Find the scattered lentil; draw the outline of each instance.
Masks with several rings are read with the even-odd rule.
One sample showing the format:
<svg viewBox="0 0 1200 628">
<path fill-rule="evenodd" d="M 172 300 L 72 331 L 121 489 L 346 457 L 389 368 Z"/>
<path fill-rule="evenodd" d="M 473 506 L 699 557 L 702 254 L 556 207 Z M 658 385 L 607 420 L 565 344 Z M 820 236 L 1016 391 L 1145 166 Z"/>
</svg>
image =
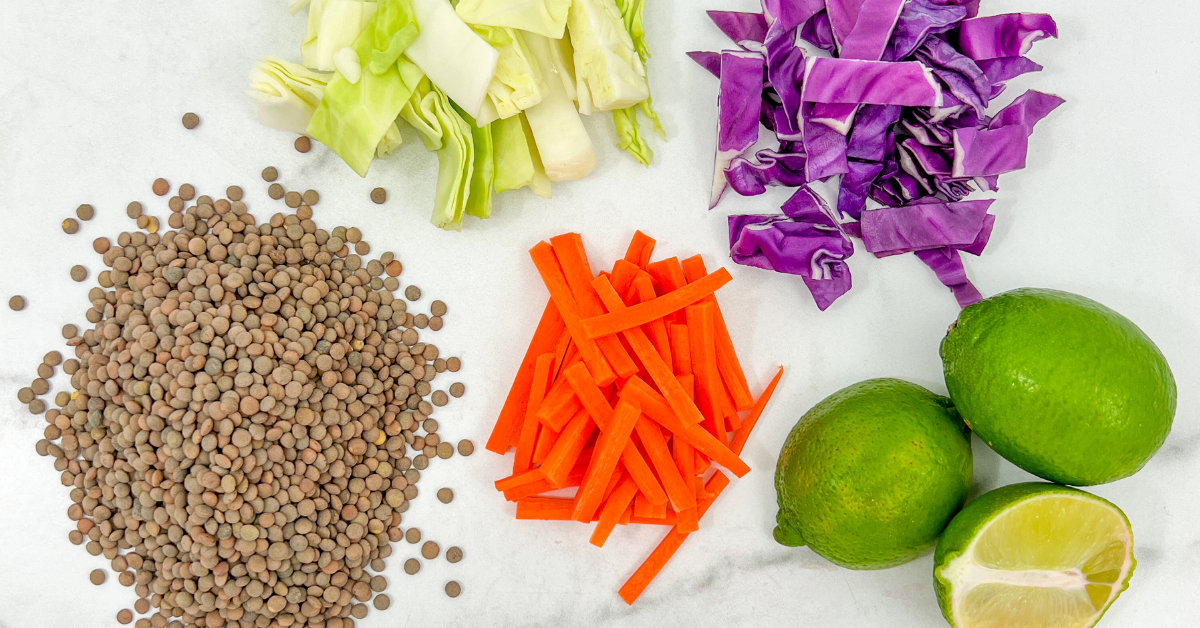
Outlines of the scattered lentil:
<svg viewBox="0 0 1200 628">
<path fill-rule="evenodd" d="M 304 204 L 311 206 L 318 204 L 320 197 L 319 192 L 310 189 L 303 192 L 302 197 Z"/>
<path fill-rule="evenodd" d="M 436 451 L 438 458 L 444 459 L 448 459 L 452 457 L 454 453 L 454 448 L 449 442 L 441 442 L 436 447 Z"/>
<path fill-rule="evenodd" d="M 76 215 L 80 221 L 89 221 L 94 217 L 95 213 L 94 207 L 89 204 L 81 204 L 76 210 Z"/>
<path fill-rule="evenodd" d="M 35 395 L 45 395 L 49 390 L 49 384 L 47 380 L 39 377 L 40 378 L 34 379 L 30 387 Z"/>
<path fill-rule="evenodd" d="M 405 298 L 410 301 L 415 301 L 419 300 L 421 295 L 421 291 L 418 287 L 414 285 L 409 285 L 405 290 Z"/>
<path fill-rule="evenodd" d="M 104 237 L 99 237 L 94 240 L 93 244 L 93 248 L 95 252 L 102 255 L 108 251 L 111 248 L 111 244 L 108 238 Z"/>
<path fill-rule="evenodd" d="M 140 614 L 144 614 L 148 612 L 150 605 L 149 600 L 144 598 L 140 598 L 135 602 L 134 607 L 135 612 Z"/>
<path fill-rule="evenodd" d="M 373 603 L 374 607 L 378 610 L 382 611 L 387 609 L 390 605 L 390 598 L 385 594 L 380 594 L 375 597 Z"/>
<path fill-rule="evenodd" d="M 62 334 L 63 338 L 69 340 L 78 336 L 78 327 L 73 324 L 65 324 L 62 329 Z"/>
<path fill-rule="evenodd" d="M 469 440 L 464 439 L 459 441 L 457 448 L 458 454 L 462 456 L 470 456 L 474 450 L 473 442 Z"/>
<path fill-rule="evenodd" d="M 405 540 L 411 544 L 415 544 L 419 542 L 421 538 L 421 531 L 417 528 L 409 528 L 405 533 Z"/>
<path fill-rule="evenodd" d="M 450 395 L 456 398 L 459 398 L 463 396 L 465 392 L 465 385 L 460 382 L 455 382 L 449 387 L 449 391 Z"/>
<path fill-rule="evenodd" d="M 169 182 L 162 178 L 157 178 L 152 185 L 152 192 L 158 196 L 163 196 L 167 194 L 170 188 Z"/>
<path fill-rule="evenodd" d="M 241 187 L 236 185 L 227 187 L 226 194 L 228 200 L 236 202 L 242 200 L 243 196 L 243 191 Z"/>
<path fill-rule="evenodd" d="M 44 401 L 40 399 L 35 399 L 28 404 L 28 409 L 31 414 L 38 415 L 43 414 L 46 410 L 46 405 Z"/>
<path fill-rule="evenodd" d="M 179 187 L 178 196 L 184 201 L 192 201 L 195 197 L 196 191 L 194 186 L 188 183 L 184 183 Z"/>
<path fill-rule="evenodd" d="M 271 199 L 275 200 L 279 200 L 285 196 L 285 190 L 281 184 L 274 183 L 268 187 L 268 194 Z"/>
<path fill-rule="evenodd" d="M 44 355 L 43 360 L 43 364 L 53 367 L 56 367 L 63 363 L 63 358 L 60 352 L 52 350 Z"/>
<path fill-rule="evenodd" d="M 401 274 L 403 267 L 401 263 L 397 260 L 392 260 L 386 264 L 385 269 L 386 273 L 391 277 L 397 277 Z"/>
<path fill-rule="evenodd" d="M 301 153 L 307 153 L 311 148 L 311 141 L 309 137 L 301 135 L 294 141 L 294 149 Z"/>
<path fill-rule="evenodd" d="M 445 555 L 448 562 L 452 563 L 456 563 L 461 561 L 463 557 L 463 553 L 462 549 L 456 546 L 448 548 Z"/>
<path fill-rule="evenodd" d="M 430 310 L 431 314 L 438 317 L 443 316 L 447 313 L 447 306 L 442 300 L 436 300 L 431 303 Z"/>
<path fill-rule="evenodd" d="M 293 191 L 289 191 L 284 195 L 285 203 L 288 207 L 294 208 L 299 207 L 302 201 L 302 197 L 300 193 Z"/>
<path fill-rule="evenodd" d="M 189 111 L 182 116 L 182 123 L 185 128 L 189 130 L 193 129 L 200 124 L 200 119 L 198 115 Z"/>
<path fill-rule="evenodd" d="M 427 541 L 422 545 L 421 554 L 425 559 L 430 560 L 436 559 L 440 554 L 440 546 L 435 542 L 431 541 Z"/>
<path fill-rule="evenodd" d="M 262 172 L 262 176 L 263 180 L 269 183 L 276 181 L 279 175 L 278 170 L 274 167 L 266 167 Z"/>
<path fill-rule="evenodd" d="M 428 324 L 429 328 L 434 331 L 439 331 L 443 327 L 444 323 L 443 317 L 435 316 L 429 319 Z"/>
<path fill-rule="evenodd" d="M 456 581 L 451 581 L 446 584 L 445 589 L 446 593 L 449 597 L 454 598 L 458 597 L 461 593 L 461 585 Z"/>
<path fill-rule="evenodd" d="M 82 282 L 88 277 L 88 271 L 83 265 L 75 265 L 70 270 L 70 275 L 73 280 L 77 282 Z"/>
<path fill-rule="evenodd" d="M 143 207 L 141 203 L 134 200 L 127 205 L 127 216 L 132 219 L 136 219 L 143 214 Z"/>
<path fill-rule="evenodd" d="M 420 571 L 421 565 L 420 561 L 414 558 L 410 558 L 404 562 L 404 570 L 406 574 L 410 575 L 414 575 Z"/>
<path fill-rule="evenodd" d="M 95 569 L 90 573 L 89 578 L 92 584 L 97 585 L 97 586 L 102 584 L 106 581 L 107 573 L 101 569 Z"/>
<path fill-rule="evenodd" d="M 116 615 L 117 622 L 123 625 L 130 624 L 133 620 L 133 613 L 128 609 L 121 609 Z"/>
<path fill-rule="evenodd" d="M 18 392 L 18 400 L 23 404 L 28 404 L 34 400 L 36 395 L 35 394 L 30 387 L 23 387 Z"/>
<path fill-rule="evenodd" d="M 385 189 L 381 187 L 377 187 L 372 190 L 370 194 L 370 197 L 373 202 L 377 204 L 383 204 L 387 199 L 387 193 Z"/>
<path fill-rule="evenodd" d="M 66 218 L 62 223 L 62 228 L 65 233 L 70 234 L 75 234 L 79 229 L 79 223 L 76 219 L 72 218 Z"/>
<path fill-rule="evenodd" d="M 370 247 L 368 243 L 364 241 L 360 241 L 355 244 L 355 252 L 359 255 L 367 255 L 370 251 Z"/>
<path fill-rule="evenodd" d="M 437 495 L 438 500 L 445 504 L 449 504 L 453 501 L 454 495 L 453 490 L 449 488 L 443 488 L 438 490 Z"/>
<path fill-rule="evenodd" d="M 447 370 L 451 372 L 457 372 L 461 367 L 461 359 L 457 357 L 452 357 L 447 360 Z"/>
<path fill-rule="evenodd" d="M 447 405 L 449 398 L 445 391 L 438 390 L 433 392 L 431 396 L 431 400 L 434 406 L 441 407 Z"/>
<path fill-rule="evenodd" d="M 26 302 L 23 296 L 15 295 L 9 299 L 9 307 L 14 311 L 19 311 L 24 309 Z"/>
</svg>

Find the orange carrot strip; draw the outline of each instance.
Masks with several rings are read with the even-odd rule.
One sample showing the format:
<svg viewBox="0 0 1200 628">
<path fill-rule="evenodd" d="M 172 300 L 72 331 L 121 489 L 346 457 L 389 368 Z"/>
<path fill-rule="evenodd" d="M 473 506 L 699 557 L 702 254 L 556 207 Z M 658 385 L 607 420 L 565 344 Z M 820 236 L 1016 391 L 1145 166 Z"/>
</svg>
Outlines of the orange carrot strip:
<svg viewBox="0 0 1200 628">
<path fill-rule="evenodd" d="M 559 437 L 559 433 L 544 423 L 543 423 L 540 428 L 533 455 L 531 460 L 532 464 L 541 465 L 546 459 L 553 446 Z"/>
<path fill-rule="evenodd" d="M 713 294 L 719 288 L 732 279 L 727 270 L 723 268 L 696 281 L 650 301 L 630 307 L 625 311 L 616 311 L 606 303 L 610 313 L 582 320 L 581 324 L 588 338 L 593 339 L 617 333 L 664 317 Z"/>
<path fill-rule="evenodd" d="M 612 418 L 613 411 L 607 399 L 588 371 L 586 365 L 578 363 L 564 370 L 563 377 L 581 403 L 584 408 L 602 430 L 606 429 Z"/>
<path fill-rule="evenodd" d="M 551 246 L 545 242 L 540 242 L 530 250 L 530 254 L 563 320 L 573 339 L 572 345 L 577 347 L 582 358 L 599 382 L 606 384 L 616 380 L 616 374 L 611 367 L 595 342 L 585 337 L 581 325 L 576 303 L 571 293 L 565 277 Z"/>
<path fill-rule="evenodd" d="M 564 322 L 552 299 L 547 304 L 514 380 L 496 423 L 486 445 L 487 450 L 503 454 L 518 440 L 526 410 L 535 361 L 541 354 L 552 351 L 565 330 Z"/>
<path fill-rule="evenodd" d="M 535 419 L 535 409 L 541 405 L 549 385 L 550 369 L 554 360 L 554 355 L 550 353 L 544 353 L 537 358 L 533 375 L 526 415 L 517 445 L 513 470 L 514 474 L 526 472 L 531 467 L 532 459 L 536 443 L 536 438 L 540 422 Z"/>
<path fill-rule="evenodd" d="M 692 373 L 690 349 L 689 330 L 686 324 L 670 324 L 667 329 L 671 345 L 674 373 L 678 376 Z"/>
<path fill-rule="evenodd" d="M 556 358 L 552 371 L 556 379 L 558 374 L 571 358 L 578 359 L 578 351 L 573 342 L 570 334 L 564 327 L 561 335 L 553 351 Z"/>
<path fill-rule="evenodd" d="M 684 375 L 678 375 L 677 378 L 689 397 L 694 400 L 695 390 L 695 376 L 691 374 Z"/>
<path fill-rule="evenodd" d="M 637 266 L 644 269 L 648 264 L 654 248 L 656 244 L 655 240 L 639 230 L 635 232 L 626 253 L 624 260 Z"/>
<path fill-rule="evenodd" d="M 564 498 L 546 497 L 529 497 L 517 501 L 516 520 L 545 520 L 570 521 L 573 507 L 573 500 Z"/>
<path fill-rule="evenodd" d="M 738 359 L 737 354 L 718 304 L 714 297 L 709 300 L 714 304 L 717 335 L 717 349 L 718 365 L 738 411 L 745 410 L 753 405 L 753 398 L 750 393 L 746 377 Z M 682 261 L 683 269 L 688 283 L 699 281 L 708 274 L 701 256 L 697 255 Z"/>
<path fill-rule="evenodd" d="M 650 321 L 645 327 L 646 332 L 665 363 L 669 365 L 673 364 L 670 342 L 664 318 Z M 650 275 L 643 274 L 634 280 L 633 284 L 639 303 L 646 303 L 656 298 Z"/>
<path fill-rule="evenodd" d="M 581 317 L 594 317 L 605 313 L 604 307 L 591 285 L 593 276 L 580 235 L 576 233 L 567 233 L 550 238 L 550 242 L 578 308 Z M 617 338 L 596 339 L 598 346 L 618 376 L 624 378 L 636 373 L 637 367 Z"/>
<path fill-rule="evenodd" d="M 626 476 L 614 491 L 601 510 L 598 523 L 591 536 L 590 543 L 597 546 L 602 547 L 637 493 L 637 486 L 630 477 Z"/>
<path fill-rule="evenodd" d="M 743 422 L 741 427 L 735 435 L 731 446 L 734 452 L 740 455 L 750 434 L 774 392 L 776 387 L 780 380 L 783 373 L 782 365 L 764 391 L 759 397 L 751 411 Z"/>
<path fill-rule="evenodd" d="M 570 385 L 565 379 L 560 377 L 554 384 L 538 409 L 535 417 L 555 432 L 560 432 L 566 424 L 582 407 Z M 576 364 L 582 365 L 582 361 Z"/>
<path fill-rule="evenodd" d="M 537 471 L 555 487 L 561 487 L 564 479 L 580 456 L 588 440 L 595 429 L 595 424 L 589 417 L 585 411 L 579 411 L 567 424 L 559 435 L 558 439 Z"/>
<path fill-rule="evenodd" d="M 678 524 L 663 540 L 621 588 L 619 594 L 627 604 L 632 605 L 635 601 L 676 552 L 690 533 L 678 530 Z M 716 498 L 730 482 L 724 474 L 717 473 L 709 481 L 706 487 L 715 495 L 712 499 L 702 501 L 698 504 L 699 516 L 703 516 Z"/>
<path fill-rule="evenodd" d="M 618 521 L 618 525 L 626 525 L 628 524 L 633 512 L 632 499 L 625 509 L 622 513 Z"/>
<path fill-rule="evenodd" d="M 545 477 L 540 469 L 532 469 L 522 473 L 509 476 L 498 480 L 494 483 L 497 490 L 501 492 L 507 491 L 513 488 L 541 480 L 545 479 Z"/>
<path fill-rule="evenodd" d="M 705 423 L 712 434 L 722 442 L 727 442 L 724 417 L 717 388 L 722 386 L 716 367 L 713 310 L 712 303 L 699 303 L 686 308 L 693 370 L 696 375 L 696 403 L 705 417 Z"/>
<path fill-rule="evenodd" d="M 661 296 L 688 284 L 678 257 L 673 257 L 655 263 L 648 266 L 647 271 L 654 277 L 657 293 Z M 668 323 L 684 323 L 683 312 L 675 312 L 666 317 Z"/>
<path fill-rule="evenodd" d="M 669 513 L 674 515 L 674 511 L 667 508 L 667 504 L 660 505 L 652 505 L 652 518 L 661 520 L 666 518 Z"/>
<path fill-rule="evenodd" d="M 637 377 L 628 379 L 622 393 L 640 403 L 644 413 L 677 436 L 684 439 L 695 448 L 739 477 L 743 476 L 751 470 L 726 444 L 719 441 L 698 425 L 681 420 L 673 414 L 661 396 Z"/>
<path fill-rule="evenodd" d="M 672 445 L 673 460 L 682 478 L 686 481 L 688 490 L 692 495 L 693 503 L 697 496 L 694 484 L 694 479 L 696 475 L 695 466 L 695 449 L 682 438 L 672 438 Z M 677 513 L 681 529 L 685 531 L 694 530 L 694 526 L 698 526 L 697 509 L 693 506 Z"/>
<path fill-rule="evenodd" d="M 608 431 L 602 432 L 582 485 L 575 498 L 575 508 L 571 518 L 584 522 L 590 521 L 598 509 L 604 491 L 633 430 L 635 424 L 641 413 L 639 406 L 623 398 L 618 404 Z"/>
<path fill-rule="evenodd" d="M 677 514 L 671 511 L 667 511 L 660 517 L 656 517 L 638 516 L 635 514 L 630 518 L 629 523 L 645 525 L 674 526 L 677 524 Z"/>
<path fill-rule="evenodd" d="M 661 481 L 675 511 L 695 506 L 695 497 L 691 488 L 685 481 L 679 470 L 675 465 L 665 439 L 658 425 L 645 417 L 637 421 L 635 429 L 642 444 Z"/>
<path fill-rule="evenodd" d="M 653 504 L 658 505 L 666 504 L 668 497 L 663 487 L 633 442 L 628 442 L 621 454 L 621 462 L 638 487 L 639 491 L 647 496 L 648 500 Z"/>
<path fill-rule="evenodd" d="M 515 502 L 547 492 L 555 489 L 548 480 L 542 479 L 534 482 L 515 487 L 503 493 L 507 501 Z"/>
<path fill-rule="evenodd" d="M 672 410 L 686 421 L 698 423 L 703 419 L 703 415 L 682 389 L 668 365 L 664 363 L 640 327 L 634 327 L 623 331 L 624 335 L 631 345 L 653 380 L 663 393 Z M 594 283 L 601 298 L 612 312 L 621 313 L 624 308 L 613 288 L 606 278 L 600 277 Z"/>
<path fill-rule="evenodd" d="M 625 295 L 634 280 L 641 271 L 637 266 L 623 260 L 618 260 L 614 265 L 613 271 L 609 279 L 615 290 L 621 295 Z"/>
</svg>

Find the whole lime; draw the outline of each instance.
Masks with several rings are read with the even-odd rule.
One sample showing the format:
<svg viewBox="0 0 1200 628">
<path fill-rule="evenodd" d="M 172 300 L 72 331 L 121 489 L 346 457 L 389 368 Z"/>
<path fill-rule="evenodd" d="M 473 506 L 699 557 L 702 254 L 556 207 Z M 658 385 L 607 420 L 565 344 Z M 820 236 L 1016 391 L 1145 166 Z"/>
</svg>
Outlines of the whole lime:
<svg viewBox="0 0 1200 628">
<path fill-rule="evenodd" d="M 778 505 L 776 541 L 788 546 L 808 545 L 813 551 L 836 564 L 850 569 L 882 569 L 908 562 L 930 547 L 963 503 L 972 478 L 972 455 L 968 433 L 949 400 L 914 384 L 896 379 L 875 379 L 861 382 L 834 393 L 809 410 L 792 429 L 781 450 L 775 477 Z"/>
<path fill-rule="evenodd" d="M 965 308 L 940 345 L 946 383 L 955 407 L 972 430 L 1000 455 L 1029 472 L 1056 483 L 1092 486 L 1133 475 L 1157 452 L 1170 431 L 1176 407 L 1176 385 L 1169 366 L 1159 349 L 1136 325 L 1113 310 L 1084 297 L 1061 291 L 1026 288 L 1004 293 Z"/>
<path fill-rule="evenodd" d="M 1029 626 L 1086 628 L 1096 624 L 1129 583 L 1135 567 L 1132 529 L 1124 513 L 1112 503 L 1084 491 L 1054 484 L 1038 482 L 1012 485 L 988 492 L 962 509 L 945 530 L 935 553 L 934 583 L 940 607 L 947 621 L 957 628 L 994 628 L 998 626 Z"/>
</svg>

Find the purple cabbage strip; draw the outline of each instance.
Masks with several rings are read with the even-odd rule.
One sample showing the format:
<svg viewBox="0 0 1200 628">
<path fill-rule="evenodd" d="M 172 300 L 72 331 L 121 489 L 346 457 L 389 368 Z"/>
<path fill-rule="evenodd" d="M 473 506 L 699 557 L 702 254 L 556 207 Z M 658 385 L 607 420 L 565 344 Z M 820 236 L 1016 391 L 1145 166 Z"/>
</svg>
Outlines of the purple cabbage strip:
<svg viewBox="0 0 1200 628">
<path fill-rule="evenodd" d="M 768 186 L 779 186 L 796 187 L 804 185 L 807 181 L 804 175 L 806 158 L 804 154 L 781 152 L 767 149 L 756 152 L 757 164 L 742 157 L 735 158 L 726 170 L 726 177 L 731 188 L 742 196 L 752 196 L 762 194 Z"/>
<path fill-rule="evenodd" d="M 721 72 L 718 108 L 717 150 L 715 160 L 713 185 L 710 200 L 710 208 L 716 205 L 727 186 L 725 170 L 733 158 L 741 155 L 757 141 L 762 98 L 762 79 L 765 63 L 762 54 L 751 52 L 726 52 L 721 55 Z"/>
<path fill-rule="evenodd" d="M 908 58 L 929 36 L 950 31 L 960 22 L 967 17 L 967 11 L 964 7 L 933 0 L 909 0 L 900 13 L 889 45 L 882 58 L 886 61 L 894 61 Z"/>
<path fill-rule="evenodd" d="M 854 161 L 848 161 L 848 171 L 841 181 L 837 204 L 838 213 L 842 216 L 858 220 L 864 211 L 871 187 L 882 171 L 883 165 L 879 163 Z M 861 232 L 857 232 L 855 237 L 861 237 Z"/>
<path fill-rule="evenodd" d="M 963 308 L 983 300 L 982 294 L 972 285 L 966 275 L 965 268 L 958 250 L 950 248 L 916 251 L 914 254 L 933 270 L 940 281 L 952 291 L 959 305 Z"/>
<path fill-rule="evenodd" d="M 967 177 L 997 175 L 1024 168 L 1028 149 L 1028 134 L 1019 124 L 995 129 L 980 129 L 972 128 L 958 129 L 954 131 L 954 159 L 952 173 L 954 177 Z"/>
<path fill-rule="evenodd" d="M 857 19 L 852 28 L 844 39 L 840 39 L 839 57 L 851 59 L 879 60 L 883 55 L 906 0 L 862 0 Z"/>
<path fill-rule="evenodd" d="M 1027 135 L 1031 135 L 1035 124 L 1065 102 L 1061 97 L 1032 90 L 1028 90 L 999 112 L 989 123 L 988 128 L 993 129 L 1016 125 L 1024 129 Z"/>
<path fill-rule="evenodd" d="M 828 227 L 836 227 L 837 225 L 827 205 L 821 197 L 806 186 L 802 186 L 780 207 L 784 215 L 799 220 Z"/>
<path fill-rule="evenodd" d="M 837 49 L 827 11 L 821 11 L 805 23 L 799 34 L 801 38 L 818 48 L 830 53 Z"/>
<path fill-rule="evenodd" d="M 947 175 L 951 174 L 953 155 L 947 155 L 932 147 L 924 145 L 913 138 L 908 138 L 901 143 L 901 147 L 907 150 L 913 159 L 927 175 Z"/>
<path fill-rule="evenodd" d="M 780 139 L 791 140 L 800 140 L 801 130 L 799 119 L 801 103 L 800 87 L 805 65 L 805 58 L 803 50 L 796 46 L 796 28 L 786 29 L 781 22 L 775 22 L 768 30 L 765 43 L 768 81 L 773 85 L 781 103 L 780 111 L 776 116 L 775 130 Z"/>
<path fill-rule="evenodd" d="M 736 215 L 729 218 L 731 257 L 735 263 L 801 276 L 820 309 L 824 310 L 851 287 L 851 276 L 844 260 L 853 254 L 853 245 L 836 226 L 807 222 L 799 219 L 775 215 Z"/>
<path fill-rule="evenodd" d="M 718 79 L 721 75 L 720 69 L 721 61 L 721 57 L 720 53 L 699 51 L 694 51 L 686 53 L 690 58 Z"/>
<path fill-rule="evenodd" d="M 941 91 L 925 67 L 917 62 L 887 63 L 889 62 L 813 57 L 806 60 L 803 85 L 801 96 L 803 102 L 899 105 L 932 107 L 942 104 Z"/>
<path fill-rule="evenodd" d="M 894 105 L 863 105 L 857 116 L 857 121 L 849 137 L 847 152 L 847 158 L 879 162 L 886 158 L 886 151 L 889 140 L 888 129 L 900 119 L 901 107 Z"/>
<path fill-rule="evenodd" d="M 825 9 L 824 0 L 762 0 L 763 13 L 768 23 L 772 25 L 778 24 L 783 29 L 789 31 L 794 30 L 817 13 Z"/>
<path fill-rule="evenodd" d="M 863 212 L 860 220 L 861 236 L 867 250 L 879 257 L 915 251 L 945 247 L 960 248 L 974 245 L 984 228 L 989 207 L 994 201 L 989 199 L 951 203 L 940 202 L 918 203 L 905 206 L 875 209 Z"/>
<path fill-rule="evenodd" d="M 803 134 L 803 144 L 808 159 L 806 165 L 806 176 L 809 181 L 819 181 L 848 171 L 847 158 L 847 137 L 824 124 L 812 122 L 807 115 L 810 104 L 805 104 L 805 110 L 802 116 Z"/>
<path fill-rule="evenodd" d="M 950 88 L 950 92 L 960 100 L 972 106 L 979 113 L 983 113 L 991 96 L 992 86 L 985 74 L 973 60 L 959 53 L 945 40 L 938 38 L 931 38 L 916 52 L 916 57 L 926 65 Z"/>
<path fill-rule="evenodd" d="M 958 30 L 959 47 L 965 55 L 977 60 L 1019 56 L 1027 54 L 1034 43 L 1048 37 L 1057 37 L 1057 27 L 1054 21 L 1049 15 L 1016 13 L 969 19 L 962 21 Z"/>
<path fill-rule="evenodd" d="M 977 66 L 982 70 L 992 87 L 991 98 L 995 98 L 1003 91 L 1006 82 L 1016 77 L 1028 73 L 1042 71 L 1042 66 L 1024 57 L 1016 56 L 1014 57 L 1003 57 L 976 61 Z"/>
<path fill-rule="evenodd" d="M 709 10 L 707 14 L 723 33 L 740 46 L 747 47 L 743 42 L 763 44 L 767 30 L 767 22 L 765 16 L 760 13 L 750 13 L 726 11 L 717 11 Z"/>
</svg>

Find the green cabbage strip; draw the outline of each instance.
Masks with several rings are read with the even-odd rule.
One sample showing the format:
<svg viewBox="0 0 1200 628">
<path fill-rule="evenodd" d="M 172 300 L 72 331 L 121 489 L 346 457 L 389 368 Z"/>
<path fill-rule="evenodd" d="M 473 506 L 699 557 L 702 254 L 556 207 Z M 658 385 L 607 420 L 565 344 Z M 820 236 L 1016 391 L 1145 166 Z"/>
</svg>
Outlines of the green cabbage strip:
<svg viewBox="0 0 1200 628">
<path fill-rule="evenodd" d="M 418 29 L 408 0 L 381 0 L 376 15 L 355 41 L 354 48 L 363 71 L 357 83 L 350 83 L 339 71 L 334 74 L 307 128 L 308 134 L 330 147 L 360 176 L 365 176 L 377 151 L 386 152 L 381 145 L 403 107 L 423 77 L 422 71 L 400 54 L 417 37 Z"/>
<path fill-rule="evenodd" d="M 529 186 L 536 195 L 548 199 L 552 198 L 551 182 L 546 172 L 526 114 L 522 112 L 520 116 L 522 127 L 526 140 L 533 167 L 533 178 Z"/>
<path fill-rule="evenodd" d="M 665 131 L 657 114 L 653 109 L 651 97 L 648 97 L 636 106 L 612 112 L 618 136 L 618 147 L 626 151 L 640 163 L 648 166 L 653 157 L 653 153 L 641 135 L 637 119 L 638 110 L 650 120 L 656 133 L 665 139 Z M 644 66 L 648 63 L 650 55 L 646 40 L 643 19 L 644 0 L 615 0 L 617 6 L 620 11 L 625 27 Z"/>
<path fill-rule="evenodd" d="M 458 106 L 452 104 L 455 110 L 467 124 L 471 131 L 472 143 L 472 168 L 465 210 L 465 214 L 485 219 L 491 216 L 495 175 L 494 151 L 491 124 L 480 126 Z"/>
<path fill-rule="evenodd" d="M 456 9 L 457 14 L 468 24 L 472 24 L 519 29 L 539 34 L 552 39 L 562 38 L 567 20 L 568 12 L 572 0 L 459 0 Z"/>
<path fill-rule="evenodd" d="M 626 28 L 622 15 L 613 0 L 573 0 L 568 15 L 568 26 L 574 53 L 574 66 L 577 85 L 579 111 L 585 115 L 600 111 L 610 111 L 633 106 L 650 96 L 643 63 Z"/>
<path fill-rule="evenodd" d="M 473 178 L 475 149 L 471 125 L 454 109 L 446 95 L 435 87 L 427 78 L 422 78 L 400 112 L 400 116 L 412 125 L 422 135 L 426 148 L 437 153 L 439 170 L 435 203 L 431 221 L 437 227 L 449 230 L 460 230 L 469 200 Z"/>
<path fill-rule="evenodd" d="M 269 56 L 257 62 L 250 75 L 251 87 L 248 93 L 257 105 L 259 121 L 263 125 L 300 134 L 304 133 L 313 114 L 320 102 L 331 74 L 312 71 L 299 65 Z"/>
<path fill-rule="evenodd" d="M 547 86 L 541 70 L 519 32 L 515 29 L 480 25 L 471 25 L 472 30 L 500 53 L 495 73 L 488 87 L 488 97 L 495 108 L 499 118 L 509 118 L 526 109 L 539 103 L 545 97 Z"/>
<path fill-rule="evenodd" d="M 497 192 L 522 188 L 530 185 L 534 178 L 534 166 L 527 137 L 520 116 L 515 116 L 498 120 L 491 123 L 495 172 L 494 186 Z"/>
</svg>

